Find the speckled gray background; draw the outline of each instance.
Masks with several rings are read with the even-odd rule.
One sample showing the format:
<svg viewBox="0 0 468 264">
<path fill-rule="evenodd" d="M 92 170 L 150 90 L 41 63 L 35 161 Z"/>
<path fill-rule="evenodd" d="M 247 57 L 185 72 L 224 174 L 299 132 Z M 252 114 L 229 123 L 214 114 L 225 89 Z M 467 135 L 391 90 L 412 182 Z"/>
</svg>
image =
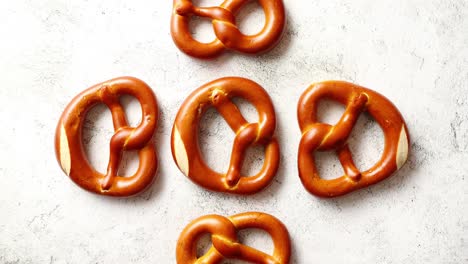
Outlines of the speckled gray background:
<svg viewBox="0 0 468 264">
<path fill-rule="evenodd" d="M 192 219 L 211 212 L 226 215 L 253 210 L 268 212 L 280 218 L 289 228 L 293 245 L 292 263 L 468 263 L 468 0 L 346 0 L 286 1 L 288 24 L 284 37 L 278 47 L 265 55 L 253 57 L 229 53 L 209 62 L 190 58 L 178 51 L 172 42 L 169 29 L 172 0 L 151 0 L 69 0 L 5 0 L 0 2 L 0 116 L 2 124 L 0 144 L 0 263 L 175 263 L 175 248 L 179 233 Z M 307 193 L 299 181 L 296 165 L 297 147 L 301 136 L 296 119 L 296 107 L 299 96 L 311 83 L 327 79 L 340 79 L 354 82 L 378 91 L 394 102 L 406 119 L 412 139 L 410 161 L 391 178 L 377 185 L 341 198 L 328 200 L 318 199 Z M 192 90 L 211 80 L 228 75 L 244 76 L 258 82 L 269 92 L 276 107 L 278 122 L 277 134 L 281 142 L 282 158 L 279 173 L 270 187 L 255 196 L 241 197 L 210 192 L 193 184 L 178 171 L 170 152 L 170 129 L 180 104 Z M 72 183 L 62 172 L 56 161 L 53 145 L 54 131 L 60 113 L 75 94 L 94 84 L 121 75 L 131 75 L 142 79 L 153 88 L 159 100 L 161 115 L 156 137 L 160 159 L 159 178 L 151 189 L 140 196 L 128 199 L 112 199 L 89 194 Z M 201 126 L 202 149 L 210 165 L 219 170 L 227 169 L 233 133 L 215 111 L 208 111 Z M 90 159 L 99 170 L 104 171 L 107 165 L 109 140 L 112 134 L 112 124 L 109 112 L 103 106 L 92 109 L 86 124 L 85 138 Z M 371 166 L 382 152 L 383 140 L 381 129 L 364 114 L 353 132 L 351 146 L 360 169 Z M 256 2 L 247 5 L 238 17 L 242 31 L 252 33 L 259 29 L 264 18 Z M 324 178 L 336 177 L 343 172 L 334 154 L 321 154 L 317 156 Z M 261 249 L 271 250 L 272 244 L 264 232 L 246 232 L 241 233 L 242 240 Z M 338 119 L 343 107 L 326 101 L 321 107 L 322 120 L 333 122 Z M 250 150 L 245 170 L 252 173 L 258 170 L 262 162 L 262 148 Z M 193 25 L 197 39 L 208 40 L 213 36 L 210 23 L 196 19 Z M 138 123 L 140 112 L 138 103 L 129 97 L 124 99 L 132 124 Z M 134 153 L 126 156 L 123 170 L 132 174 L 138 163 Z M 245 102 L 237 101 L 250 120 L 257 119 L 254 110 Z M 196 3 L 207 5 L 221 2 L 204 0 Z M 201 244 L 208 245 L 206 236 Z"/>
</svg>

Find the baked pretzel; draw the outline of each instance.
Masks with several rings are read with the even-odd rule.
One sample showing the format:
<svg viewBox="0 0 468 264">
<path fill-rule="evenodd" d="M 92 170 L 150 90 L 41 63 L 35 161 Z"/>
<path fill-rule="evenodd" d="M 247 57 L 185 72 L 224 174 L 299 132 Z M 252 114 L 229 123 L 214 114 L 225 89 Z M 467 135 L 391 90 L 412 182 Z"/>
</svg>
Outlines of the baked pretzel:
<svg viewBox="0 0 468 264">
<path fill-rule="evenodd" d="M 408 154 L 409 138 L 406 125 L 399 111 L 388 99 L 374 91 L 350 83 L 339 81 L 328 81 L 311 85 L 300 98 L 298 106 L 298 119 L 302 134 L 298 155 L 298 166 L 300 178 L 304 186 L 310 193 L 322 197 L 333 197 L 343 195 L 379 182 L 390 176 L 394 172 L 403 166 L 407 159 Z M 377 122 L 383 130 L 385 137 L 385 145 L 382 157 L 373 167 L 363 172 L 359 171 L 354 164 L 347 140 L 359 116 L 362 111 L 367 111 Z M 328 151 L 336 150 L 341 164 L 344 170 L 344 176 L 331 180 L 322 179 L 318 173 L 313 155 L 313 151 Z M 319 123 L 317 119 L 317 108 L 319 101 L 324 98 L 331 99 L 347 106 L 340 120 L 334 125 Z"/>
<path fill-rule="evenodd" d="M 56 128 L 55 143 L 56 157 L 64 172 L 78 185 L 88 191 L 99 194 L 111 196 L 129 196 L 137 194 L 150 185 L 155 178 L 158 165 L 155 146 L 152 140 L 158 122 L 158 108 L 155 96 L 150 87 L 139 79 L 128 77 L 121 77 L 95 85 L 76 96 L 65 109 Z M 97 172 L 90 164 L 85 153 L 82 141 L 82 130 L 87 112 L 95 105 L 103 102 L 111 110 L 115 134 L 111 137 L 110 148 L 110 157 L 106 175 Z M 119 97 L 125 94 L 138 98 L 142 108 L 142 122 L 136 127 L 130 127 L 127 122 L 124 110 L 119 101 Z M 122 153 L 127 150 L 138 150 L 140 163 L 137 173 L 130 177 L 117 176 Z"/>
<path fill-rule="evenodd" d="M 276 126 L 276 117 L 272 102 L 266 91 L 258 84 L 250 80 L 237 77 L 229 77 L 216 80 L 204 85 L 193 92 L 182 105 L 176 117 L 172 132 L 171 143 L 172 155 L 180 170 L 194 182 L 210 190 L 240 194 L 251 194 L 259 191 L 268 185 L 276 173 L 279 165 L 279 145 L 274 133 Z M 217 173 L 208 167 L 202 157 L 198 140 L 198 124 L 203 114 L 211 105 L 222 115 L 236 135 L 234 141 L 229 169 L 226 174 Z M 257 175 L 250 177 L 242 177 L 240 173 L 244 159 L 244 154 L 248 147 L 255 144 L 266 145 L 265 161 L 261 170 Z M 238 108 L 229 98 L 242 97 L 254 105 L 259 115 L 259 123 L 248 123 L 244 118 Z"/>
<path fill-rule="evenodd" d="M 217 56 L 226 49 L 236 50 L 236 51 L 253 54 L 265 51 L 273 47 L 280 39 L 285 26 L 285 10 L 282 0 L 258 0 L 264 10 L 266 19 L 263 29 L 258 33 L 254 35 L 246 35 L 242 34 L 236 24 L 236 20 L 235 16 L 239 10 L 248 0 L 226 0 L 218 7 L 198 7 L 193 5 L 192 0 L 174 0 L 173 11 L 171 21 L 171 32 L 173 40 L 179 49 L 190 56 L 201 58 L 211 58 Z M 189 28 L 189 19 L 194 15 L 211 19 L 216 37 L 216 39 L 210 43 L 202 43 L 194 39 L 191 34 Z"/>
<path fill-rule="evenodd" d="M 276 218 L 268 214 L 257 212 L 249 212 L 227 217 L 216 215 L 209 215 L 201 217 L 193 221 L 184 229 L 179 238 L 176 251 L 177 263 L 184 264 L 191 264 L 195 263 L 212 264 L 220 263 L 224 259 L 237 259 L 262 264 L 284 264 L 289 263 L 291 248 L 289 234 L 286 228 L 282 222 Z M 237 238 L 237 231 L 248 228 L 255 228 L 264 230 L 271 235 L 274 245 L 274 253 L 270 255 L 240 243 Z M 196 247 L 198 239 L 205 233 L 211 233 L 212 246 L 204 256 L 198 258 L 196 252 Z"/>
</svg>

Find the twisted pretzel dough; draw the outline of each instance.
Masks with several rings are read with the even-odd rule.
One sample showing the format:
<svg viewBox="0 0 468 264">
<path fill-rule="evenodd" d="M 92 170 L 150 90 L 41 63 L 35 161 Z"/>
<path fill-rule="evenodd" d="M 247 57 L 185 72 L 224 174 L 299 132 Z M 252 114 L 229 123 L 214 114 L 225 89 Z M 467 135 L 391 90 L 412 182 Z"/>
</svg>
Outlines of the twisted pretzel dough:
<svg viewBox="0 0 468 264">
<path fill-rule="evenodd" d="M 236 77 L 226 77 L 206 84 L 193 92 L 182 105 L 178 113 L 172 130 L 171 145 L 173 157 L 180 170 L 194 182 L 210 190 L 240 194 L 251 194 L 259 191 L 267 186 L 277 172 L 279 161 L 279 145 L 274 135 L 276 124 L 276 118 L 273 105 L 270 98 L 264 89 L 256 83 L 247 79 Z M 236 135 L 233 146 L 229 171 L 225 174 L 217 173 L 208 167 L 202 157 L 198 141 L 198 124 L 204 112 L 209 106 L 214 106 L 219 113 L 223 116 Z M 257 175 L 250 177 L 244 177 L 240 175 L 245 152 L 250 145 L 259 144 L 266 146 L 266 155 L 264 164 L 261 170 Z M 229 100 L 233 97 L 242 97 L 252 103 L 258 111 L 259 123 L 248 123 L 244 118 L 235 104 Z"/>
<path fill-rule="evenodd" d="M 158 108 L 155 95 L 149 86 L 140 80 L 130 77 L 120 77 L 94 86 L 77 95 L 69 104 L 64 111 L 57 126 L 55 140 L 55 147 L 57 159 L 65 173 L 78 185 L 88 191 L 99 194 L 111 196 L 129 196 L 137 194 L 150 185 L 155 178 L 158 165 L 155 147 L 152 139 L 158 122 Z M 97 172 L 90 164 L 86 157 L 82 141 L 82 128 L 88 110 L 98 103 L 104 103 L 111 111 L 115 132 L 110 143 L 110 157 L 106 175 Z M 138 99 L 142 108 L 142 122 L 136 127 L 128 126 L 124 110 L 119 101 L 119 97 L 124 94 L 131 95 Z M 138 150 L 140 162 L 139 168 L 133 176 L 123 177 L 117 175 L 122 154 L 125 150 Z"/>
<path fill-rule="evenodd" d="M 198 218 L 191 223 L 184 229 L 179 238 L 176 251 L 177 263 L 184 264 L 196 264 L 194 263 L 213 264 L 220 263 L 224 259 L 238 259 L 254 263 L 265 264 L 284 264 L 289 263 L 291 248 L 289 234 L 286 228 L 282 222 L 273 216 L 264 213 L 256 212 L 250 212 L 232 216 L 227 218 L 219 215 L 209 215 Z M 240 243 L 237 238 L 237 232 L 241 229 L 247 228 L 254 228 L 263 229 L 271 235 L 274 245 L 274 253 L 270 255 Z M 205 255 L 199 258 L 196 256 L 196 244 L 199 237 L 206 233 L 210 233 L 213 245 Z"/>
<path fill-rule="evenodd" d="M 236 25 L 235 15 L 239 10 L 249 0 L 226 0 L 218 7 L 200 7 L 194 6 L 191 0 L 174 0 L 174 7 L 171 20 L 171 32 L 173 40 L 179 49 L 190 56 L 201 58 L 211 58 L 217 56 L 226 49 L 252 54 L 263 52 L 275 46 L 280 39 L 285 26 L 285 12 L 282 0 L 258 0 L 264 10 L 265 14 L 265 26 L 260 32 L 254 35 L 246 35 L 242 34 Z M 208 18 L 212 20 L 214 31 L 217 38 L 210 43 L 202 43 L 194 39 L 191 35 L 189 28 L 189 20 L 192 15 Z"/>
<path fill-rule="evenodd" d="M 300 178 L 305 188 L 314 195 L 325 197 L 333 197 L 343 195 L 353 191 L 382 181 L 404 165 L 407 159 L 409 144 L 409 138 L 406 125 L 398 109 L 385 97 L 373 91 L 350 83 L 338 81 L 329 81 L 311 85 L 304 93 L 299 100 L 298 109 L 298 119 L 302 134 L 298 155 L 298 166 Z M 385 137 L 385 147 L 381 159 L 369 170 L 361 172 L 356 168 L 352 159 L 352 155 L 346 142 L 359 116 L 362 111 L 367 111 L 377 122 L 383 130 Z M 331 180 L 322 179 L 318 173 L 313 155 L 314 151 L 327 151 L 336 150 L 344 170 L 345 175 L 339 178 Z M 332 99 L 346 105 L 346 110 L 338 123 L 333 126 L 317 122 L 317 110 L 318 102 L 324 98 Z"/>
</svg>

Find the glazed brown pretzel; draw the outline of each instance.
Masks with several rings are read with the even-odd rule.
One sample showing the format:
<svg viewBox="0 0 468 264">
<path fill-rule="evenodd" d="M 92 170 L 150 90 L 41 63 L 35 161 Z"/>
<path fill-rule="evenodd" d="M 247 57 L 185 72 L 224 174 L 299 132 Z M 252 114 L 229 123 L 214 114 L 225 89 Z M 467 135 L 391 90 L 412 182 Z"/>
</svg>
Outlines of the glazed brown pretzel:
<svg viewBox="0 0 468 264">
<path fill-rule="evenodd" d="M 274 46 L 280 40 L 285 24 L 285 12 L 282 0 L 259 0 L 260 5 L 263 7 L 266 19 L 264 28 L 258 34 L 252 35 L 245 35 L 241 33 L 236 25 L 235 15 L 243 5 L 250 0 L 226 0 L 218 7 L 197 7 L 193 5 L 192 0 L 174 0 L 174 6 L 171 21 L 171 33 L 174 41 L 178 48 L 190 56 L 201 58 L 209 58 L 217 56 L 226 48 L 237 51 L 252 54 L 262 52 Z M 211 19 L 216 37 L 216 39 L 210 43 L 202 43 L 194 39 L 191 35 L 189 28 L 189 20 L 192 15 L 203 17 Z"/>
<path fill-rule="evenodd" d="M 377 183 L 388 177 L 406 162 L 408 154 L 409 138 L 406 125 L 398 109 L 385 97 L 373 91 L 350 83 L 338 81 L 329 81 L 311 85 L 301 97 L 298 106 L 298 119 L 302 134 L 299 150 L 298 159 L 299 176 L 306 189 L 313 194 L 323 197 L 331 197 L 343 195 L 358 189 Z M 381 127 L 385 136 L 385 147 L 382 157 L 373 167 L 361 173 L 354 164 L 350 150 L 346 142 L 359 116 L 362 111 L 367 111 L 377 122 Z M 339 178 L 331 180 L 320 179 L 313 156 L 313 151 L 327 151 L 336 150 L 344 170 L 345 175 Z M 346 105 L 346 111 L 335 126 L 317 122 L 317 111 L 318 101 L 324 98 L 332 99 Z"/>
<path fill-rule="evenodd" d="M 151 184 L 155 177 L 158 165 L 156 152 L 152 138 L 157 125 L 158 109 L 155 96 L 150 87 L 140 80 L 130 77 L 121 77 L 98 84 L 82 92 L 71 101 L 62 114 L 56 130 L 55 145 L 57 159 L 65 173 L 79 186 L 94 193 L 112 196 L 129 196 L 134 195 L 142 191 Z M 106 175 L 97 172 L 89 163 L 86 157 L 82 141 L 82 128 L 88 110 L 98 103 L 104 103 L 111 110 L 115 134 L 111 137 L 110 148 L 110 157 Z M 142 122 L 135 128 L 128 126 L 124 110 L 119 101 L 119 97 L 124 94 L 131 95 L 138 99 L 142 108 Z M 130 177 L 121 177 L 117 175 L 122 154 L 125 150 L 139 150 L 140 165 L 136 173 Z"/>
<path fill-rule="evenodd" d="M 192 222 L 184 229 L 179 238 L 176 251 L 177 263 L 184 264 L 192 264 L 196 263 L 211 264 L 221 263 L 222 259 L 238 259 L 254 263 L 265 264 L 284 264 L 289 263 L 290 255 L 290 243 L 289 234 L 283 223 L 274 217 L 265 213 L 253 212 L 249 212 L 232 216 L 227 218 L 219 215 L 209 215 L 201 217 Z M 274 251 L 272 255 L 267 254 L 250 247 L 240 244 L 237 239 L 237 232 L 241 229 L 247 228 L 254 228 L 263 229 L 271 235 L 274 245 Z M 210 232 L 213 245 L 204 256 L 197 258 L 196 251 L 196 244 L 201 235 Z"/>
<path fill-rule="evenodd" d="M 206 84 L 193 92 L 182 105 L 177 115 L 173 128 L 171 141 L 172 155 L 180 170 L 194 182 L 214 191 L 242 194 L 251 194 L 259 191 L 268 185 L 276 173 L 279 165 L 279 144 L 273 135 L 276 127 L 276 117 L 271 99 L 263 88 L 253 81 L 237 77 L 226 77 Z M 198 124 L 203 114 L 209 106 L 214 106 L 219 113 L 223 116 L 236 135 L 233 146 L 229 169 L 226 174 L 220 174 L 210 169 L 203 160 L 198 141 Z M 257 175 L 250 177 L 243 177 L 239 174 L 242 166 L 244 154 L 248 147 L 255 144 L 266 145 L 266 156 L 264 164 L 261 170 Z M 242 97 L 254 105 L 259 115 L 259 123 L 248 123 L 244 118 L 235 104 L 229 100 L 233 97 Z"/>
</svg>

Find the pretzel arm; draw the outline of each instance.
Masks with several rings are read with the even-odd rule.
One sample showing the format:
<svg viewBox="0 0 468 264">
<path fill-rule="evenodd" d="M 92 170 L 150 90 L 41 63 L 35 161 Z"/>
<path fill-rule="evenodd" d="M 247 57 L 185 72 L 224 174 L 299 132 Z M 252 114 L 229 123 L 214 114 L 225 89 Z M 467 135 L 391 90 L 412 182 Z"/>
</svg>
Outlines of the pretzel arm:
<svg viewBox="0 0 468 264">
<path fill-rule="evenodd" d="M 344 146 L 337 150 L 338 156 L 345 173 L 345 175 L 354 181 L 359 181 L 361 178 L 361 173 L 357 167 L 356 167 L 352 158 L 352 155 L 348 145 L 346 143 Z"/>
<path fill-rule="evenodd" d="M 221 114 L 233 131 L 237 134 L 248 122 L 247 122 L 238 108 L 222 91 L 214 91 L 212 100 L 213 104 L 217 111 Z"/>
<path fill-rule="evenodd" d="M 355 96 L 351 104 L 348 105 L 343 115 L 336 125 L 333 126 L 327 135 L 322 142 L 319 150 L 330 150 L 338 148 L 340 146 L 344 145 L 348 138 L 359 117 L 359 115 L 365 108 L 368 98 L 364 93 L 362 93 Z"/>
</svg>

